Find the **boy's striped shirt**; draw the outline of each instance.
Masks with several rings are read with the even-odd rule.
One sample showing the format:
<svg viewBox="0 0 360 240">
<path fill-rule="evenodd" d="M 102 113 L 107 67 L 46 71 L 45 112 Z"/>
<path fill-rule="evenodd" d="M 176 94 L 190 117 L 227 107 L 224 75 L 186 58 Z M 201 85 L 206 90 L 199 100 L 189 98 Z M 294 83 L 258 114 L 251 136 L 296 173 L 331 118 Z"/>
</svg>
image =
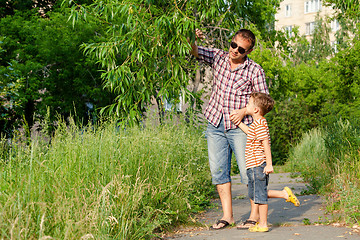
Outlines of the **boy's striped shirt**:
<svg viewBox="0 0 360 240">
<path fill-rule="evenodd" d="M 266 161 L 266 159 L 263 145 L 261 141 L 267 138 L 268 138 L 270 143 L 270 136 L 268 127 L 266 119 L 263 117 L 260 118 L 254 121 L 251 125 L 250 125 L 247 137 L 247 141 L 245 153 L 246 165 L 246 169 L 259 166 Z"/>
</svg>

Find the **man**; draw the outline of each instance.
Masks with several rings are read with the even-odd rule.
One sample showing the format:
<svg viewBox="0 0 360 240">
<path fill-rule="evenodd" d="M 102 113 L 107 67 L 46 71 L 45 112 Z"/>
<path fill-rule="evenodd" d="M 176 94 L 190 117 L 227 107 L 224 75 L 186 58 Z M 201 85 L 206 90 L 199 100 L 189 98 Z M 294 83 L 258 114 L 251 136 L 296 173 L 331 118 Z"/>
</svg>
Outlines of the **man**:
<svg viewBox="0 0 360 240">
<path fill-rule="evenodd" d="M 250 30 L 242 29 L 237 32 L 233 38 L 228 52 L 219 49 L 202 47 L 195 44 L 192 45 L 192 54 L 198 59 L 211 65 L 214 78 L 212 84 L 212 91 L 208 106 L 205 111 L 205 116 L 208 121 L 207 134 L 209 162 L 212 176 L 212 181 L 217 187 L 221 202 L 223 211 L 223 217 L 216 223 L 211 228 L 215 230 L 222 229 L 234 223 L 232 206 L 231 183 L 230 173 L 232 152 L 234 152 L 240 172 L 241 180 L 242 184 L 247 184 L 247 179 L 245 167 L 245 157 L 246 135 L 241 129 L 237 127 L 241 120 L 248 125 L 252 123 L 251 116 L 244 116 L 246 111 L 245 107 L 250 97 L 251 92 L 259 92 L 268 93 L 268 89 L 266 84 L 264 71 L 259 65 L 246 56 L 252 52 L 256 40 L 255 36 Z M 256 221 L 259 217 L 252 210 L 250 216 L 246 223 Z M 199 38 L 203 38 L 202 32 L 197 29 L 195 35 Z"/>
</svg>

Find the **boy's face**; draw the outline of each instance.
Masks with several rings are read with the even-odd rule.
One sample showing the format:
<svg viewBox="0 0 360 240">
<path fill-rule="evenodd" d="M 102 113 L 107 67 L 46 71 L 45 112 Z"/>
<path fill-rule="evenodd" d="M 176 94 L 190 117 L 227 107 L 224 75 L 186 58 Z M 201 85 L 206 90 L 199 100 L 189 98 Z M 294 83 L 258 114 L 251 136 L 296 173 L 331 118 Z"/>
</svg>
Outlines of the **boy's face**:
<svg viewBox="0 0 360 240">
<path fill-rule="evenodd" d="M 253 97 L 250 97 L 248 104 L 247 103 L 246 108 L 247 114 L 253 116 L 258 110 L 258 109 L 255 104 L 254 101 Z"/>
</svg>

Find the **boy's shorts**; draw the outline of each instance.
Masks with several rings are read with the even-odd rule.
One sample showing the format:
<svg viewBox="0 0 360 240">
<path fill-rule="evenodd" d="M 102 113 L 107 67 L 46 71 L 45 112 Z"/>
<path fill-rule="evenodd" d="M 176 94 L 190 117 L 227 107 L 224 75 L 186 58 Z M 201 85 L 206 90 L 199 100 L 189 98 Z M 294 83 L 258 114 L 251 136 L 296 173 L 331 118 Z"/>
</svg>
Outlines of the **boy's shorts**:
<svg viewBox="0 0 360 240">
<path fill-rule="evenodd" d="M 267 190 L 269 178 L 269 175 L 263 172 L 266 165 L 265 161 L 263 164 L 257 167 L 255 167 L 247 169 L 248 183 L 248 194 L 250 199 L 254 201 L 255 204 L 268 204 L 268 199 Z"/>
</svg>

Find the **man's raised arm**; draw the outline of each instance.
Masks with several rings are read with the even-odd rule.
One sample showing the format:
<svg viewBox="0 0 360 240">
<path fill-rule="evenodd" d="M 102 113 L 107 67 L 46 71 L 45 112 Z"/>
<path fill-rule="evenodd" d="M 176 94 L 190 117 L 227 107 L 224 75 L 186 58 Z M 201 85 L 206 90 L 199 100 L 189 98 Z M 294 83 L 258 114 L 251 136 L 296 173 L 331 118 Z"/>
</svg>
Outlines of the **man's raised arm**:
<svg viewBox="0 0 360 240">
<path fill-rule="evenodd" d="M 196 44 L 196 42 L 192 43 L 191 42 L 192 51 L 190 53 L 197 58 L 199 57 L 198 52 L 198 48 Z M 196 28 L 195 35 L 196 33 L 196 38 L 199 39 L 204 39 L 204 36 L 201 30 L 197 29 Z"/>
</svg>

